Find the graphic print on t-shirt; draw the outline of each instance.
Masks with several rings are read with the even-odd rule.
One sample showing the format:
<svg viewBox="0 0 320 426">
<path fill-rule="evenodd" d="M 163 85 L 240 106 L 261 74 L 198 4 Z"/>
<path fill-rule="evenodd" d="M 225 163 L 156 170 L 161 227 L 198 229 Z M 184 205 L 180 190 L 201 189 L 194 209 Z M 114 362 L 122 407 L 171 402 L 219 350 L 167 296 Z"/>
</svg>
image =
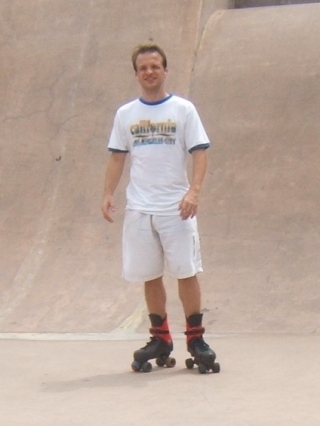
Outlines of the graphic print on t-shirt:
<svg viewBox="0 0 320 426">
<path fill-rule="evenodd" d="M 140 120 L 138 124 L 134 124 L 130 127 L 130 131 L 133 137 L 133 148 L 141 146 L 152 145 L 160 145 L 164 144 L 169 145 L 175 145 L 176 141 L 176 123 L 169 119 L 165 122 L 152 122 L 149 120 Z"/>
</svg>

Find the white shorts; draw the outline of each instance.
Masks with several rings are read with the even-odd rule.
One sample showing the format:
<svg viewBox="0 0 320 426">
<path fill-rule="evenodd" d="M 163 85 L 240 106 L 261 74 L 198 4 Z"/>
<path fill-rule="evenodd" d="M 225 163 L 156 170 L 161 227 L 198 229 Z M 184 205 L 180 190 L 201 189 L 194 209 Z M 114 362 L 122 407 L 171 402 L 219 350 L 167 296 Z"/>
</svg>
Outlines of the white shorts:
<svg viewBox="0 0 320 426">
<path fill-rule="evenodd" d="M 193 276 L 197 273 L 203 271 L 202 266 L 200 250 L 200 245 L 196 217 L 183 220 L 179 215 L 163 216 L 144 214 L 137 211 L 127 210 L 125 216 L 123 230 L 123 277 L 127 280 L 133 282 L 148 281 L 163 276 L 165 267 L 173 278 L 181 279 Z"/>
</svg>

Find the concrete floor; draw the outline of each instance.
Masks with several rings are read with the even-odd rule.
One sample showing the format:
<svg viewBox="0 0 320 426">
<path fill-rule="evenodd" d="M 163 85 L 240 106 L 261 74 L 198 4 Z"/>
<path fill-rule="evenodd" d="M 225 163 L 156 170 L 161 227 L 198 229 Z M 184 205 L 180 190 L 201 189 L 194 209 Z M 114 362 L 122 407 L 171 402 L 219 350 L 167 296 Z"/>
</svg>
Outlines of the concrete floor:
<svg viewBox="0 0 320 426">
<path fill-rule="evenodd" d="M 187 370 L 184 364 L 186 355 L 184 338 L 175 335 L 175 349 L 173 353 L 178 363 L 173 369 L 154 367 L 151 373 L 133 373 L 130 368 L 132 352 L 144 344 L 146 336 L 132 336 L 127 340 L 105 340 L 105 335 L 100 340 L 80 340 L 88 337 L 73 335 L 59 341 L 56 337 L 34 335 L 35 340 L 11 339 L 1 336 L 0 345 L 1 356 L 0 365 L 1 382 L 0 391 L 0 423 L 7 426 L 55 426 L 59 424 L 74 426 L 95 426 L 156 425 L 181 425 L 190 426 L 194 424 L 228 426 L 280 426 L 287 424 L 294 426 L 318 426 L 320 415 L 319 401 L 320 397 L 319 381 L 320 377 L 320 337 L 316 335 L 234 335 L 208 336 L 207 340 L 216 351 L 221 365 L 221 373 L 200 375 L 197 369 Z M 91 338 L 99 339 L 99 335 Z"/>
</svg>

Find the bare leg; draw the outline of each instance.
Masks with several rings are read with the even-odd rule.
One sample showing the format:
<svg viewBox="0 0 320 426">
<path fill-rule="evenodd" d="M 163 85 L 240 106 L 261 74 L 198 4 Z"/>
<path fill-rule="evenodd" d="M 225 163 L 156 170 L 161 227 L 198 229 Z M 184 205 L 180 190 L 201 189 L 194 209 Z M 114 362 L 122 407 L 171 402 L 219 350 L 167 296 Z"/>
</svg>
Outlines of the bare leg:
<svg viewBox="0 0 320 426">
<path fill-rule="evenodd" d="M 200 313 L 201 307 L 201 293 L 199 284 L 198 280 L 196 276 L 192 276 L 187 278 L 178 280 L 179 288 L 179 296 L 183 306 L 186 318 L 187 318 L 191 315 Z"/>
<path fill-rule="evenodd" d="M 166 292 L 164 286 L 162 276 L 153 280 L 145 282 L 145 298 L 149 314 L 155 314 L 160 316 L 163 320 L 166 316 Z"/>
<path fill-rule="evenodd" d="M 170 333 L 166 313 L 166 293 L 163 283 L 162 276 L 155 279 L 145 282 L 145 298 L 149 314 L 149 318 L 151 323 L 151 327 L 149 330 L 151 335 L 150 340 L 145 346 L 135 351 L 133 355 L 134 360 L 131 366 L 134 371 L 143 371 L 148 372 L 153 368 L 148 360 L 155 359 L 158 366 L 174 367 L 176 362 L 174 358 L 169 357 L 169 356 L 173 349 L 172 337 Z"/>
</svg>

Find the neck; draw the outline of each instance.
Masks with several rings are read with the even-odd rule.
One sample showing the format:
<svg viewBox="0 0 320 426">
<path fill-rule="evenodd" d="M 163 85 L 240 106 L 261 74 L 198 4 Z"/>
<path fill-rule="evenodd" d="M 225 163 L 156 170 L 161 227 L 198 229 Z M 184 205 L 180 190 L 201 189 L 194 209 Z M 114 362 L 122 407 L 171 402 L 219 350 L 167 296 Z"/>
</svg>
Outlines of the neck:
<svg viewBox="0 0 320 426">
<path fill-rule="evenodd" d="M 142 99 L 148 102 L 156 102 L 160 101 L 169 96 L 169 94 L 164 90 L 158 91 L 156 92 L 143 90 L 141 95 Z"/>
</svg>

